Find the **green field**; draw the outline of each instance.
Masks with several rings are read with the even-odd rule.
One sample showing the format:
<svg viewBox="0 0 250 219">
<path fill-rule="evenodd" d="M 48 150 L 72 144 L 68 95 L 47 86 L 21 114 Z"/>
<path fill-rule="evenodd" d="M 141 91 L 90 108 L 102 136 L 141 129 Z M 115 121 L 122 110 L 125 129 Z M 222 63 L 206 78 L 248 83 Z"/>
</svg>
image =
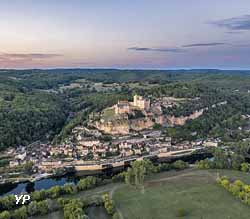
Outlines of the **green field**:
<svg viewBox="0 0 250 219">
<path fill-rule="evenodd" d="M 250 185 L 250 174 L 237 171 L 227 170 L 204 170 L 189 169 L 181 171 L 172 171 L 153 174 L 146 182 L 143 190 L 137 190 L 124 184 L 114 184 L 112 183 L 89 190 L 81 192 L 76 195 L 66 197 L 78 198 L 83 197 L 89 200 L 99 197 L 104 193 L 109 193 L 112 197 L 121 219 L 173 219 L 177 218 L 198 219 L 245 219 L 249 218 L 250 212 L 250 207 L 243 203 L 217 184 L 216 181 L 218 174 L 228 176 L 231 180 L 239 179 Z M 105 219 L 109 218 L 103 208 L 91 208 L 86 211 L 90 219 Z M 33 219 L 56 219 L 63 218 L 62 212 L 56 212 L 48 215 L 36 217 Z M 178 217 L 178 213 L 182 209 L 188 214 L 183 217 Z"/>
<path fill-rule="evenodd" d="M 217 175 L 217 171 L 196 170 L 180 172 L 175 174 L 171 173 L 163 173 L 157 175 L 145 184 L 144 192 L 125 185 L 120 188 L 114 193 L 113 198 L 117 207 L 120 211 L 124 219 L 140 219 L 169 219 L 178 218 L 178 212 L 182 209 L 188 214 L 182 218 L 199 219 L 242 219 L 249 218 L 250 212 L 250 207 L 243 204 L 225 190 L 217 185 L 215 181 Z M 226 175 L 243 180 L 245 182 L 250 182 L 250 175 L 234 171 L 218 171 Z"/>
</svg>

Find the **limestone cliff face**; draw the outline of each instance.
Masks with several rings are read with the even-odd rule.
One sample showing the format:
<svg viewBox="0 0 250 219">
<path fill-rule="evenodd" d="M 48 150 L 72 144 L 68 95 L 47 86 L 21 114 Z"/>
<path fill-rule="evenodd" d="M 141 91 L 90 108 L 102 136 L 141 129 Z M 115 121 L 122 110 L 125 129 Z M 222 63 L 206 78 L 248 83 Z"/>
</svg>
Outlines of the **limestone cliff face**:
<svg viewBox="0 0 250 219">
<path fill-rule="evenodd" d="M 128 121 L 124 120 L 126 121 L 106 122 L 107 123 L 96 122 L 96 126 L 97 128 L 105 133 L 116 135 L 119 134 L 124 135 L 129 134 L 129 125 Z"/>
<path fill-rule="evenodd" d="M 154 124 L 154 123 L 151 119 L 147 118 L 143 118 L 141 119 L 132 120 L 128 123 L 130 123 L 130 129 L 137 131 L 139 131 L 145 129 L 151 128 Z"/>
<path fill-rule="evenodd" d="M 153 117 L 149 117 L 134 119 L 128 119 L 116 120 L 108 122 L 103 121 L 99 121 L 95 123 L 96 128 L 104 132 L 105 133 L 115 135 L 125 135 L 129 134 L 131 130 L 138 131 L 140 131 L 146 129 L 152 128 L 155 123 L 163 125 L 168 125 L 172 126 L 177 125 L 183 125 L 189 120 L 195 119 L 202 115 L 204 111 L 204 109 L 200 109 L 202 110 L 196 111 L 188 116 L 179 116 L 181 117 L 167 116 L 161 115 Z"/>
<path fill-rule="evenodd" d="M 167 125 L 168 124 L 168 120 L 167 120 L 166 116 L 162 115 L 155 117 L 155 123 L 159 124 L 163 126 Z"/>
<path fill-rule="evenodd" d="M 202 110 L 196 111 L 188 116 L 179 116 L 181 117 L 169 116 L 167 117 L 168 121 L 169 124 L 172 125 L 183 125 L 187 122 L 186 121 L 198 118 L 199 117 L 203 114 L 204 110 L 205 109 L 200 109 Z"/>
<path fill-rule="evenodd" d="M 96 122 L 96 128 L 106 133 L 115 135 L 119 134 L 124 135 L 129 134 L 130 129 L 131 130 L 138 131 L 145 129 L 151 128 L 154 124 L 154 122 L 149 118 L 141 118 L 139 119 L 135 119 L 118 121 L 106 122 Z"/>
</svg>

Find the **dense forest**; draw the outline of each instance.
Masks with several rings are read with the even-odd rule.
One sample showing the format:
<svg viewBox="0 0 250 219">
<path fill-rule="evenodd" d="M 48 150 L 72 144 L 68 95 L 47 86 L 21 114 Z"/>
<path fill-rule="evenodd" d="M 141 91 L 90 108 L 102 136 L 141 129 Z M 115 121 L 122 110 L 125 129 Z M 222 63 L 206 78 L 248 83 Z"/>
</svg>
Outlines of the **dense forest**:
<svg viewBox="0 0 250 219">
<path fill-rule="evenodd" d="M 199 119 L 188 122 L 185 126 L 181 127 L 167 128 L 166 133 L 174 138 L 190 138 L 192 132 L 198 132 L 196 137 L 201 137 L 205 135 L 220 136 L 227 138 L 237 137 L 240 133 L 236 130 L 239 125 L 247 125 L 241 118 L 241 114 L 250 114 L 250 71 L 195 70 L 128 70 L 106 69 L 67 69 L 35 70 L 0 70 L 0 150 L 10 146 L 25 145 L 37 140 L 50 140 L 59 141 L 67 135 L 75 125 L 85 122 L 90 111 L 99 111 L 108 106 L 112 105 L 120 99 L 129 99 L 135 93 L 151 96 L 169 96 L 187 98 L 192 99 L 178 107 L 167 109 L 165 113 L 176 116 L 187 115 L 196 110 L 208 107 L 210 107 Z M 97 90 L 94 85 L 99 83 L 106 84 L 117 84 L 121 87 L 111 90 Z M 69 89 L 61 89 L 63 87 L 69 86 L 83 79 L 81 86 L 73 87 Z M 226 100 L 228 104 L 213 108 L 209 106 Z M 133 87 L 129 85 L 137 83 L 140 83 L 141 87 Z"/>
</svg>

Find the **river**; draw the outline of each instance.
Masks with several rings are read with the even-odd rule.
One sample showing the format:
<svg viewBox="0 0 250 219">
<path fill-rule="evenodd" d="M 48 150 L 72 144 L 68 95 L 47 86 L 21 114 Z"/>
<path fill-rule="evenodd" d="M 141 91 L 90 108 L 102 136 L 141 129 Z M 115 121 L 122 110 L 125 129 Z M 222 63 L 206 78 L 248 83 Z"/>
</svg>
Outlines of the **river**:
<svg viewBox="0 0 250 219">
<path fill-rule="evenodd" d="M 8 183 L 0 185 L 0 197 L 5 195 L 12 194 L 18 194 L 23 193 L 25 192 L 30 193 L 37 190 L 48 189 L 49 189 L 54 186 L 62 186 L 67 183 L 71 183 L 76 184 L 80 179 L 91 175 L 103 178 L 109 179 L 115 174 L 120 172 L 124 170 L 124 168 L 117 168 L 115 169 L 109 169 L 105 171 L 101 172 L 102 171 L 83 171 L 75 173 L 69 173 L 62 176 L 46 178 L 34 182 L 14 183 Z"/>
<path fill-rule="evenodd" d="M 52 187 L 57 185 L 61 186 L 65 184 L 66 183 L 76 183 L 79 179 L 79 177 L 73 174 L 69 174 L 62 177 L 56 177 L 52 178 L 42 179 L 38 181 L 32 182 L 18 183 L 14 184 L 12 183 L 1 185 L 0 186 L 0 196 L 4 195 L 13 194 L 19 194 L 23 192 L 27 192 L 29 193 L 35 191 L 35 190 L 48 189 Z"/>
<path fill-rule="evenodd" d="M 60 186 L 64 185 L 66 183 L 72 183 L 76 184 L 83 176 L 89 175 L 91 174 L 81 173 L 75 174 L 71 173 L 73 174 L 68 174 L 61 177 L 55 177 L 44 179 L 38 181 L 32 182 L 18 183 L 14 184 L 12 183 L 1 185 L 0 186 L 0 196 L 11 194 L 19 194 L 25 192 L 31 193 L 32 192 L 36 190 L 47 189 L 51 188 L 51 187 L 59 185 Z M 198 160 L 204 159 L 213 155 L 209 154 L 203 153 L 205 154 L 194 154 L 187 156 L 179 158 L 178 159 L 180 159 L 186 162 L 193 163 Z M 97 171 L 94 175 L 101 177 L 107 178 L 111 178 L 112 175 L 117 172 L 124 170 L 123 168 L 118 170 L 111 169 L 105 172 L 99 173 Z M 174 162 L 178 158 L 169 160 L 171 159 L 169 159 L 161 162 Z"/>
</svg>

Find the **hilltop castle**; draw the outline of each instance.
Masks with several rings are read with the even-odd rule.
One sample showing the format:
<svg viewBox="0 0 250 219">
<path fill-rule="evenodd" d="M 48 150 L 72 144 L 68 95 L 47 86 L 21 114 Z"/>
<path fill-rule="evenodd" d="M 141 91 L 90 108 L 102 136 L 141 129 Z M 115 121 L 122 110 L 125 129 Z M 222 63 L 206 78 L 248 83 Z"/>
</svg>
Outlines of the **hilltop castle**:
<svg viewBox="0 0 250 219">
<path fill-rule="evenodd" d="M 142 110 L 148 110 L 150 107 L 150 100 L 148 99 L 144 99 L 142 96 L 134 95 L 133 102 L 131 104 L 135 107 L 137 107 Z"/>
<path fill-rule="evenodd" d="M 131 113 L 131 111 L 135 109 L 144 110 L 148 110 L 150 107 L 150 100 L 143 98 L 142 96 L 134 95 L 133 100 L 133 102 L 123 101 L 118 101 L 118 102 L 115 106 L 114 104 L 115 114 L 120 114 Z"/>
</svg>

